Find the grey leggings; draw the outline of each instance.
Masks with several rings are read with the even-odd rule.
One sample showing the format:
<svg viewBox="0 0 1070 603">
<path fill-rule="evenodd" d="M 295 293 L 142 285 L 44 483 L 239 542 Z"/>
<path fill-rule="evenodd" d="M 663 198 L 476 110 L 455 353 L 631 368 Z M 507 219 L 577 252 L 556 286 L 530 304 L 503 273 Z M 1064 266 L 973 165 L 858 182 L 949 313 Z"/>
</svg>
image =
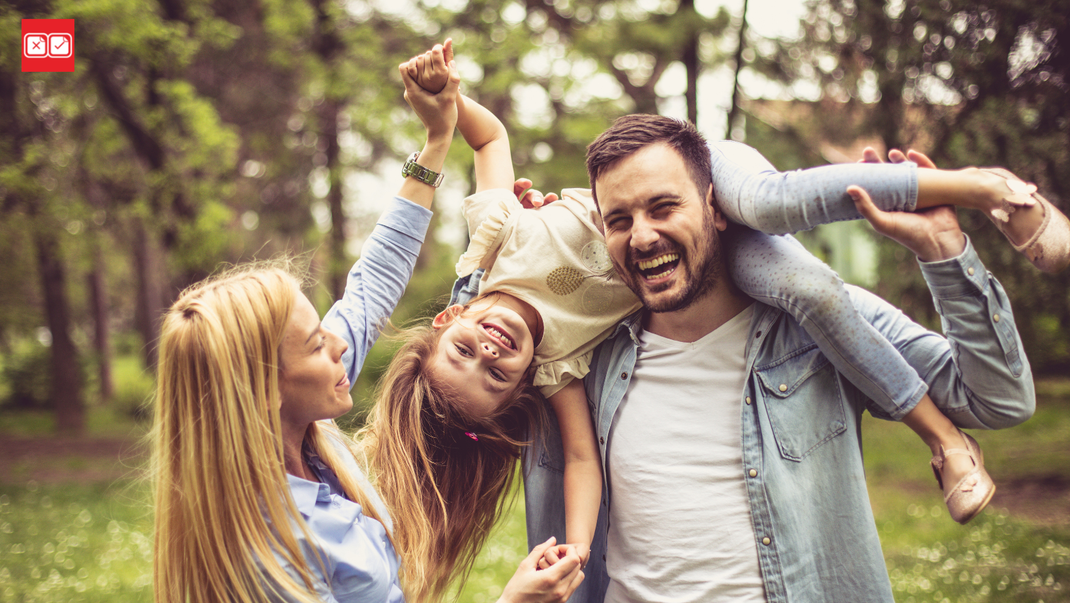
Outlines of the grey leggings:
<svg viewBox="0 0 1070 603">
<path fill-rule="evenodd" d="M 711 143 L 713 185 L 718 205 L 730 220 L 747 227 L 731 226 L 725 244 L 730 273 L 741 290 L 752 298 L 784 310 L 803 326 L 832 364 L 892 419 L 901 419 L 927 391 L 927 386 L 899 352 L 855 310 L 839 276 L 788 234 L 830 222 L 861 218 L 845 188 L 853 184 L 865 188 L 879 208 L 888 211 L 913 211 L 917 196 L 917 169 L 914 163 L 892 164 L 838 164 L 803 170 L 780 173 L 751 146 L 729 141 Z"/>
</svg>

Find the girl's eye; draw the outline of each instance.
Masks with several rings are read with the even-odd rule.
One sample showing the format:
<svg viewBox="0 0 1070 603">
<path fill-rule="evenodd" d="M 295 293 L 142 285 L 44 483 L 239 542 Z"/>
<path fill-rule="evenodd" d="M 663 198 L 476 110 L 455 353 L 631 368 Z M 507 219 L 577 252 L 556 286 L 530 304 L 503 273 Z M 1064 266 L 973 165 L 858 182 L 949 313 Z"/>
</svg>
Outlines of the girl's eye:
<svg viewBox="0 0 1070 603">
<path fill-rule="evenodd" d="M 491 377 L 500 382 L 507 382 L 508 380 L 503 372 L 498 369 L 492 367 L 490 370 Z"/>
<path fill-rule="evenodd" d="M 457 350 L 462 356 L 467 357 L 472 357 L 472 352 L 465 346 L 458 344 L 455 346 Z"/>
</svg>

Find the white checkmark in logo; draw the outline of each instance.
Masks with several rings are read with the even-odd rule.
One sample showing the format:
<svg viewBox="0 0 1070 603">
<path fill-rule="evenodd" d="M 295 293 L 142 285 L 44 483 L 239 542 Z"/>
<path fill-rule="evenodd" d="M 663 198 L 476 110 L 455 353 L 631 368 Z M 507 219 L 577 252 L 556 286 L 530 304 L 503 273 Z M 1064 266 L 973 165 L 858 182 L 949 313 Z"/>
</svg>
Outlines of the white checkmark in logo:
<svg viewBox="0 0 1070 603">
<path fill-rule="evenodd" d="M 71 55 L 70 35 L 66 34 L 51 34 L 49 37 L 49 53 L 52 58 L 65 58 Z"/>
</svg>

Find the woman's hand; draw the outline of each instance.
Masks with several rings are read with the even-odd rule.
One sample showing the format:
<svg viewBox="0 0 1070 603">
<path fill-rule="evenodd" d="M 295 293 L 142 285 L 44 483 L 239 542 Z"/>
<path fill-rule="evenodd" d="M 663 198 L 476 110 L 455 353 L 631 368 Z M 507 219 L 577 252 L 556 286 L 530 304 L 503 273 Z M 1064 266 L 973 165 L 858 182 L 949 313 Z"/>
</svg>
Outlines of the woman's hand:
<svg viewBox="0 0 1070 603">
<path fill-rule="evenodd" d="M 517 571 L 506 586 L 498 603 L 564 603 L 584 579 L 584 575 L 580 568 L 581 562 L 574 549 L 570 548 L 567 554 L 546 570 L 538 570 L 537 565 L 547 551 L 557 542 L 552 536 L 548 541 L 534 548 L 531 552 L 521 563 Z"/>
<path fill-rule="evenodd" d="M 445 76 L 445 85 L 440 92 L 434 93 L 429 92 L 420 86 L 416 78 L 421 75 L 421 67 L 428 69 L 417 57 L 398 66 L 405 88 L 404 97 L 420 119 L 427 131 L 428 139 L 451 139 L 457 122 L 457 98 L 460 78 L 454 62 L 440 64 L 430 68 L 434 73 Z"/>
</svg>

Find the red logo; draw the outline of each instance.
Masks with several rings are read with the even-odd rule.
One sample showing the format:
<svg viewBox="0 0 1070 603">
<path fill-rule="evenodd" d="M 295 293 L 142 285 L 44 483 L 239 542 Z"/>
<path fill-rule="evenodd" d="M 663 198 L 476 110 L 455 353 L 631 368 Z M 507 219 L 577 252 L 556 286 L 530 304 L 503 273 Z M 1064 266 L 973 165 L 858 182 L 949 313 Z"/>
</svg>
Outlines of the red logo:
<svg viewBox="0 0 1070 603">
<path fill-rule="evenodd" d="M 22 37 L 22 72 L 74 72 L 75 63 L 74 54 L 74 19 L 23 19 L 21 23 Z"/>
</svg>

